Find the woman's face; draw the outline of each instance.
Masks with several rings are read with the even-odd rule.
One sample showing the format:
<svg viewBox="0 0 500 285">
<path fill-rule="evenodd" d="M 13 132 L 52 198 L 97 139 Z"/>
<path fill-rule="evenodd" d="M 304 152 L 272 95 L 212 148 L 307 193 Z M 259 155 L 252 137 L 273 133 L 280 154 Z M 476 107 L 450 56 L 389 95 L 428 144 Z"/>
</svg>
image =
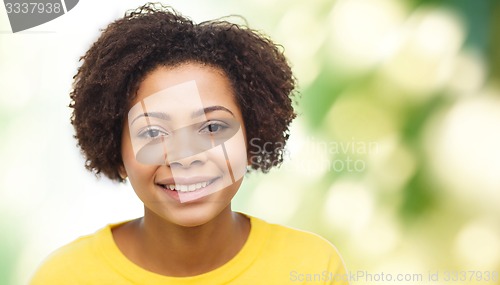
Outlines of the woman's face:
<svg viewBox="0 0 500 285">
<path fill-rule="evenodd" d="M 139 86 L 136 98 L 132 105 L 125 123 L 122 141 L 122 156 L 125 170 L 136 193 L 146 207 L 146 213 L 150 211 L 172 223 L 184 226 L 194 226 L 203 224 L 209 221 L 230 205 L 231 200 L 241 184 L 247 166 L 245 129 L 241 112 L 235 101 L 235 94 L 228 79 L 221 70 L 195 63 L 188 63 L 175 67 L 159 67 L 147 75 Z"/>
</svg>

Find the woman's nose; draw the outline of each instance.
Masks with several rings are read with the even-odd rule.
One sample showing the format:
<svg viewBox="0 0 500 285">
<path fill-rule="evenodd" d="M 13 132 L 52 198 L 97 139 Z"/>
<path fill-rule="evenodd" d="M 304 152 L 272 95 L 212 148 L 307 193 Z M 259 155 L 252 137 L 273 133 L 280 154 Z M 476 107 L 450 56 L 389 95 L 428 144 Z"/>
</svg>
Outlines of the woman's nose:
<svg viewBox="0 0 500 285">
<path fill-rule="evenodd" d="M 211 140 L 204 137 L 199 136 L 189 128 L 182 128 L 177 130 L 176 130 L 170 138 L 166 146 L 166 164 L 172 166 L 189 167 L 195 163 L 204 163 L 206 159 L 205 151 L 211 148 L 212 144 Z"/>
</svg>

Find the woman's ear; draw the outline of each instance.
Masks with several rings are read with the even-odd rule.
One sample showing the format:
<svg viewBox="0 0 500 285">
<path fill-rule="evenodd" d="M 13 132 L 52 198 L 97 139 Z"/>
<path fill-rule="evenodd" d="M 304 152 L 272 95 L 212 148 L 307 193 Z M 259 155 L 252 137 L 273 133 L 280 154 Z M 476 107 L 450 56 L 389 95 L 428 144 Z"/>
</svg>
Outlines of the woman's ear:
<svg viewBox="0 0 500 285">
<path fill-rule="evenodd" d="M 250 172 L 250 171 L 252 168 L 252 164 L 250 159 L 248 159 L 247 162 L 246 169 L 246 173 Z"/>
<path fill-rule="evenodd" d="M 119 167 L 118 172 L 120 176 L 121 179 L 124 180 L 128 177 L 127 173 L 124 166 L 122 165 L 120 166 Z"/>
<path fill-rule="evenodd" d="M 251 168 L 252 164 L 252 162 L 250 158 L 250 156 L 247 160 L 247 168 Z"/>
</svg>

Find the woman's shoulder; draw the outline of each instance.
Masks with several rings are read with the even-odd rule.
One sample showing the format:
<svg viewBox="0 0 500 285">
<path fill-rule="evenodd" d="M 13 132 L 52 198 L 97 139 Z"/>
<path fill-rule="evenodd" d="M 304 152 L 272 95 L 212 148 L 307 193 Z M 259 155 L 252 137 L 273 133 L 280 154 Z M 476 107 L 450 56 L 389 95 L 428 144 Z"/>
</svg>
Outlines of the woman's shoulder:
<svg viewBox="0 0 500 285">
<path fill-rule="evenodd" d="M 295 228 L 288 226 L 267 222 L 259 218 L 251 217 L 252 225 L 256 225 L 254 229 L 264 231 L 267 236 L 267 247 L 277 250 L 286 251 L 291 251 L 303 257 L 308 255 L 317 258 L 321 256 L 328 258 L 339 255 L 337 249 L 331 242 L 317 234 L 308 231 Z"/>
<path fill-rule="evenodd" d="M 41 264 L 35 273 L 30 284 L 49 284 L 46 282 L 57 282 L 70 278 L 66 280 L 74 280 L 76 276 L 83 272 L 82 268 L 90 266 L 91 267 L 99 266 L 99 262 L 103 246 L 105 240 L 109 239 L 112 225 L 109 225 L 92 234 L 82 236 L 71 242 L 53 251 Z M 57 280 L 52 279 L 57 278 Z"/>
<path fill-rule="evenodd" d="M 343 259 L 336 248 L 331 242 L 315 233 L 286 226 L 267 222 L 257 218 L 251 218 L 253 229 L 262 232 L 261 235 L 265 240 L 263 249 L 260 254 L 262 262 L 266 268 L 273 264 L 273 270 L 281 270 L 280 275 L 286 275 L 290 281 L 302 281 L 311 279 L 326 282 L 317 284 L 348 284 L 347 281 L 338 282 L 333 280 L 344 280 L 347 272 Z"/>
<path fill-rule="evenodd" d="M 49 255 L 48 260 L 63 258 L 67 258 L 69 256 L 79 256 L 85 254 L 89 254 L 99 249 L 95 248 L 103 244 L 101 243 L 108 239 L 112 236 L 111 233 L 111 228 L 117 226 L 115 224 L 111 224 L 102 228 L 91 234 L 86 235 L 82 236 L 67 244 L 59 248 Z"/>
<path fill-rule="evenodd" d="M 75 240 L 60 247 L 51 253 L 46 259 L 43 264 L 51 263 L 55 263 L 61 261 L 66 261 L 70 258 L 80 257 L 81 255 L 88 254 L 90 249 L 91 249 L 95 239 L 100 233 L 101 230 L 98 232 L 80 237 Z"/>
</svg>

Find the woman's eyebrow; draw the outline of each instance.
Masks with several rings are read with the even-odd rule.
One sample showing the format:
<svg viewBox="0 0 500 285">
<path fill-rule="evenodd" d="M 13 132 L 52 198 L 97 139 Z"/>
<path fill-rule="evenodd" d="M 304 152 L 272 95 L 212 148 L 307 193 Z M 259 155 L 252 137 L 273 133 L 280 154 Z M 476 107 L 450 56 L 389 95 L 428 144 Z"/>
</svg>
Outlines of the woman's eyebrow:
<svg viewBox="0 0 500 285">
<path fill-rule="evenodd" d="M 224 111 L 229 113 L 234 117 L 235 117 L 232 111 L 231 111 L 225 107 L 218 105 L 213 105 L 215 106 L 210 106 L 193 112 L 191 116 L 193 118 L 198 117 L 205 114 L 216 111 Z"/>
<path fill-rule="evenodd" d="M 167 113 L 161 112 L 145 112 L 135 117 L 130 124 L 131 125 L 138 119 L 142 117 L 152 117 L 161 119 L 165 120 L 169 120 L 171 119 L 169 115 Z"/>
<path fill-rule="evenodd" d="M 210 106 L 193 112 L 191 116 L 193 118 L 198 117 L 207 113 L 213 112 L 216 111 L 224 111 L 229 113 L 234 117 L 235 117 L 232 111 L 231 111 L 225 107 L 218 105 L 214 105 L 216 106 Z M 131 125 L 138 119 L 142 117 L 151 117 L 158 118 L 164 120 L 171 120 L 171 119 L 170 115 L 164 112 L 145 112 L 141 114 L 134 118 L 130 124 Z"/>
</svg>

